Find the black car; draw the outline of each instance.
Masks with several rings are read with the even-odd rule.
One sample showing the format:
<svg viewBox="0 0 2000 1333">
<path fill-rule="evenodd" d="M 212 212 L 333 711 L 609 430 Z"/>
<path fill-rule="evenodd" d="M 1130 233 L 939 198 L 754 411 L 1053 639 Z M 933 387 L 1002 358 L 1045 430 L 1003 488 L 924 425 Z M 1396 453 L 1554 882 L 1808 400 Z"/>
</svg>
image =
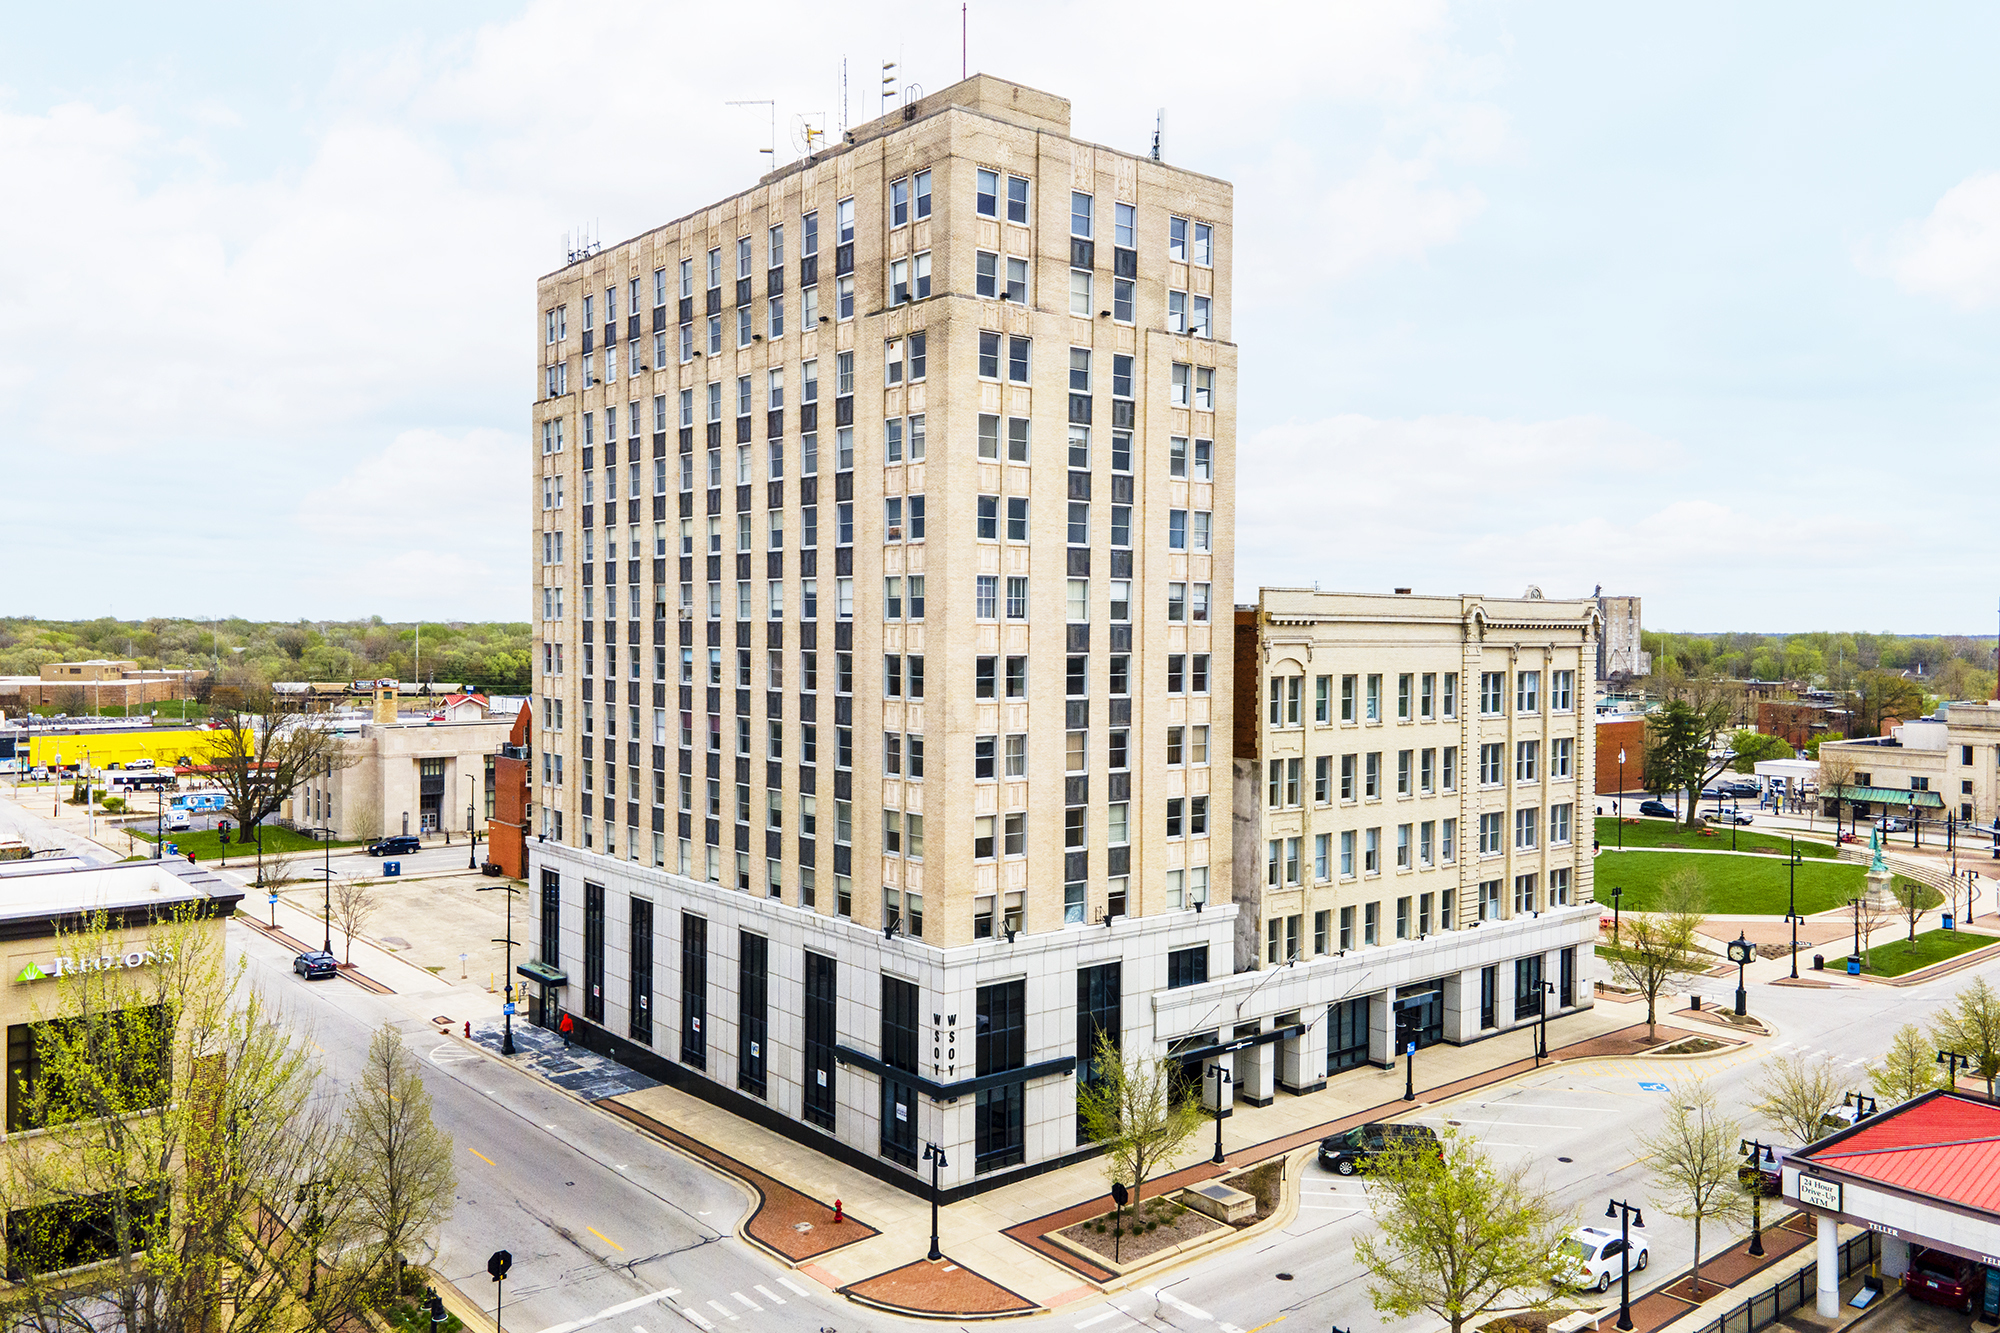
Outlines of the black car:
<svg viewBox="0 0 2000 1333">
<path fill-rule="evenodd" d="M 1648 800 L 1642 802 L 1639 807 L 1639 813 L 1644 816 L 1663 817 L 1671 818 L 1675 817 L 1675 811 L 1664 802 L 1656 800 Z"/>
<path fill-rule="evenodd" d="M 328 978 L 337 975 L 338 962 L 332 954 L 322 951 L 307 951 L 296 955 L 294 962 L 294 971 L 309 980 Z"/>
<path fill-rule="evenodd" d="M 380 839 L 368 845 L 366 849 L 368 855 L 379 857 L 398 855 L 413 854 L 421 850 L 421 844 L 419 838 L 413 835 L 396 835 Z"/>
<path fill-rule="evenodd" d="M 1437 1144 L 1436 1132 L 1427 1126 L 1389 1123 L 1371 1123 L 1322 1139 L 1317 1153 L 1321 1164 L 1341 1175 L 1355 1175 L 1367 1160 L 1395 1146 L 1416 1143 Z"/>
</svg>

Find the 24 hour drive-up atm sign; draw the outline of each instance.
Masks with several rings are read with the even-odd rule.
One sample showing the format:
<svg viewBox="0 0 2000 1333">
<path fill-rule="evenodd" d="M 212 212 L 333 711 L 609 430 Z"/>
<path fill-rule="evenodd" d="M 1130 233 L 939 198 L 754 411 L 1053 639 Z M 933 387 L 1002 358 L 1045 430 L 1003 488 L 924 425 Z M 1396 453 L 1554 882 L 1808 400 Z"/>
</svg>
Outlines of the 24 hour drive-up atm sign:
<svg viewBox="0 0 2000 1333">
<path fill-rule="evenodd" d="M 174 961 L 171 948 L 130 950 L 123 953 L 106 952 L 93 957 L 71 956 L 57 956 L 46 963 L 31 961 L 17 974 L 16 983 L 27 983 L 90 972 L 141 968 Z"/>
</svg>

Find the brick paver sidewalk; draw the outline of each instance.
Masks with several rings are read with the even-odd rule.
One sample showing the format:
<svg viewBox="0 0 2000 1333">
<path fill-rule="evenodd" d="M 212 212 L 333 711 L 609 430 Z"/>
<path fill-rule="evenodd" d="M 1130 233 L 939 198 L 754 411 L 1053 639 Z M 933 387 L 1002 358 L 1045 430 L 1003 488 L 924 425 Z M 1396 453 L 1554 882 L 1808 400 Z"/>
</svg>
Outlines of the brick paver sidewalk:
<svg viewBox="0 0 2000 1333">
<path fill-rule="evenodd" d="M 920 1260 L 837 1289 L 854 1300 L 893 1312 L 931 1317 L 946 1311 L 960 1318 L 995 1317 L 1027 1313 L 1039 1309 L 1033 1302 L 946 1257 L 936 1262 Z"/>
<path fill-rule="evenodd" d="M 877 1229 L 848 1216 L 836 1223 L 833 1208 L 616 1100 L 602 1100 L 593 1104 L 744 1182 L 757 1196 L 757 1203 L 742 1229 L 750 1239 L 792 1264 L 799 1264 L 880 1234 Z"/>
</svg>

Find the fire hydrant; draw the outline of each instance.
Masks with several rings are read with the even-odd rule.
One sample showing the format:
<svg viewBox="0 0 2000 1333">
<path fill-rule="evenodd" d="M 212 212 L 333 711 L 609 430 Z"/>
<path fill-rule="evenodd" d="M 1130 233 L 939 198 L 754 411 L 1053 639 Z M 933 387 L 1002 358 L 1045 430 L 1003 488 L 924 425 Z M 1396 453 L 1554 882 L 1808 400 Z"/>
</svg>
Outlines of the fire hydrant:
<svg viewBox="0 0 2000 1333">
<path fill-rule="evenodd" d="M 471 1036 L 469 1020 L 466 1020 L 464 1026 L 464 1037 L 469 1040 Z"/>
<path fill-rule="evenodd" d="M 843 1204 L 839 1198 L 836 1198 L 834 1208 L 834 1216 L 833 1221 L 836 1223 L 844 1222 Z"/>
</svg>

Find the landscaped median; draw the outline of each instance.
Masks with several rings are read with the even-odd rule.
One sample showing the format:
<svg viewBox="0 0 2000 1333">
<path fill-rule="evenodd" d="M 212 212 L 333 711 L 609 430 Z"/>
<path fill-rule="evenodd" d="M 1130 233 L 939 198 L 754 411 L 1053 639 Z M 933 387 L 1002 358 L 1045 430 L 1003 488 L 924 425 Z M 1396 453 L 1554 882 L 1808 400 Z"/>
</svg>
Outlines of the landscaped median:
<svg viewBox="0 0 2000 1333">
<path fill-rule="evenodd" d="M 1114 1275 L 1104 1286 L 1120 1285 L 1137 1274 L 1249 1233 L 1275 1217 L 1281 1226 L 1295 1210 L 1297 1175 L 1314 1150 L 1302 1149 L 1218 1178 L 1163 1192 L 1119 1210 L 1110 1209 L 1044 1234 L 1046 1239 Z M 1244 1195 L 1245 1214 L 1230 1222 L 1214 1214 L 1223 1213 L 1230 1194 Z M 1207 1200 L 1193 1197 L 1198 1190 L 1208 1194 Z"/>
<path fill-rule="evenodd" d="M 1737 828 L 1733 835 L 1728 824 L 1713 824 L 1697 831 L 1664 819 L 1625 819 L 1621 832 L 1619 820 L 1604 816 L 1596 819 L 1596 836 L 1602 849 L 1676 848 L 1685 850 L 1724 851 L 1788 855 L 1794 846 L 1803 859 L 1834 859 L 1838 851 L 1833 844 L 1810 839 L 1798 840 Z"/>
<path fill-rule="evenodd" d="M 1610 906 L 1613 886 L 1624 890 L 1618 901 L 1621 912 L 1650 911 L 1659 907 L 1663 883 L 1675 872 L 1691 868 L 1700 874 L 1708 911 L 1725 914 L 1784 916 L 1793 900 L 1793 868 L 1787 860 L 1749 853 L 1695 854 L 1668 850 L 1603 852 L 1593 868 L 1599 907 Z M 1800 914 L 1813 915 L 1838 908 L 1867 891 L 1866 869 L 1862 864 L 1823 859 L 1803 862 L 1796 867 L 1796 905 Z M 1936 890 L 1898 874 L 1891 883 L 1892 892 L 1915 884 L 1927 909 L 1942 903 L 1942 896 Z"/>
<path fill-rule="evenodd" d="M 2000 948 L 2000 938 L 1987 934 L 1957 930 L 1935 929 L 1918 933 L 1913 941 L 1906 936 L 1887 943 L 1873 945 L 1867 953 L 1862 969 L 1862 975 L 1884 978 L 1897 978 L 1958 959 L 1979 949 Z"/>
</svg>

